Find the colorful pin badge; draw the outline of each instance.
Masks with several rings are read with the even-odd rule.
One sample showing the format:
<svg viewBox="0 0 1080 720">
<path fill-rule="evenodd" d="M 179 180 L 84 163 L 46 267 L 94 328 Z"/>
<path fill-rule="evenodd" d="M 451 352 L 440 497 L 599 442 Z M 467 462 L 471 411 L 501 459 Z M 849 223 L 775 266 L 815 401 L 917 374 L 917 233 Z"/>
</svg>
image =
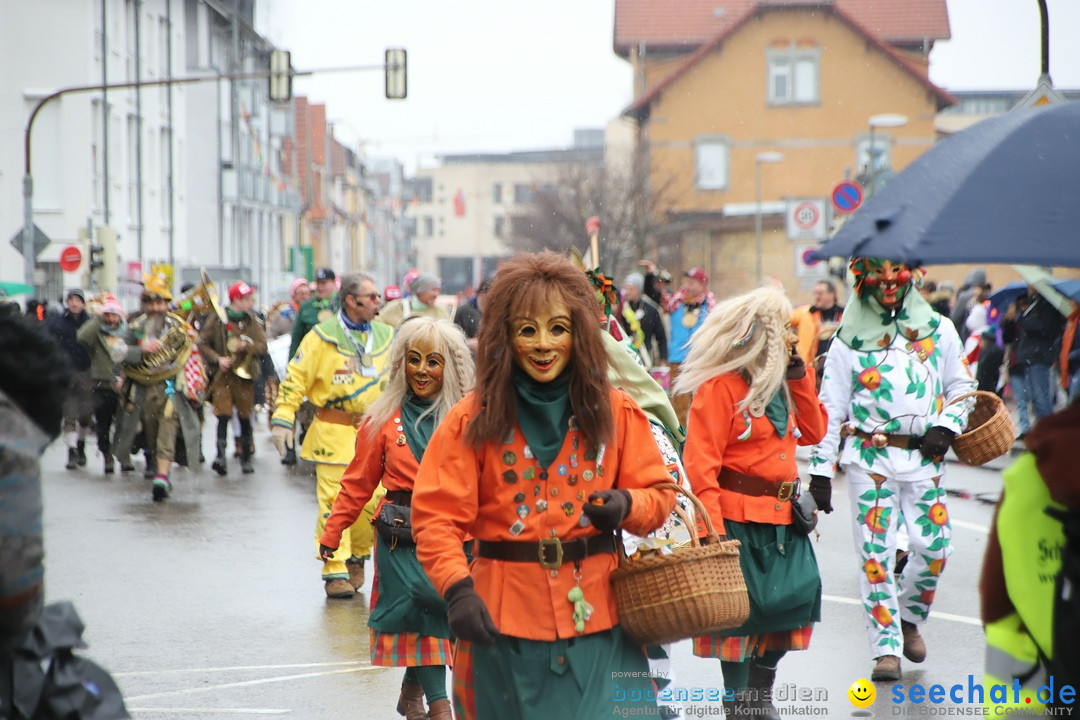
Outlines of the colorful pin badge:
<svg viewBox="0 0 1080 720">
<path fill-rule="evenodd" d="M 521 519 L 525 519 L 531 510 L 527 505 L 523 504 L 518 506 L 517 513 Z"/>
<path fill-rule="evenodd" d="M 569 474 L 567 483 L 571 486 L 573 486 L 577 484 L 579 480 L 579 474 Z"/>
<path fill-rule="evenodd" d="M 541 513 L 546 511 L 548 504 L 546 500 L 541 499 L 536 501 L 535 506 L 536 512 Z"/>
<path fill-rule="evenodd" d="M 557 487 L 552 487 L 550 493 L 553 496 L 557 496 L 559 493 L 559 488 Z"/>
<path fill-rule="evenodd" d="M 582 474 L 583 480 L 587 482 L 591 482 L 594 477 L 593 471 L 589 470 L 585 470 Z"/>
<path fill-rule="evenodd" d="M 523 455 L 525 459 L 533 459 L 533 454 L 530 447 L 527 445 L 525 445 L 523 451 Z"/>
<path fill-rule="evenodd" d="M 534 479 L 535 475 L 535 467 L 527 467 L 522 473 L 522 479 L 529 481 Z"/>
<path fill-rule="evenodd" d="M 525 530 L 525 525 L 521 521 L 517 521 L 509 528 L 509 532 L 515 537 L 521 534 Z"/>
<path fill-rule="evenodd" d="M 568 469 L 566 465 L 558 465 L 557 471 L 559 476 L 567 476 L 568 472 Z"/>
<path fill-rule="evenodd" d="M 572 516 L 574 513 L 574 505 L 569 501 L 563 503 L 561 507 L 565 515 L 568 517 Z"/>
<path fill-rule="evenodd" d="M 511 451 L 505 451 L 502 456 L 503 463 L 511 466 L 515 464 L 517 458 L 515 453 Z"/>
<path fill-rule="evenodd" d="M 502 477 L 505 482 L 509 484 L 515 484 L 518 480 L 517 472 L 512 469 L 508 469 L 503 473 Z"/>
<path fill-rule="evenodd" d="M 524 502 L 526 495 L 520 491 L 519 493 L 515 494 L 514 498 L 514 502 L 519 503 Z"/>
<path fill-rule="evenodd" d="M 399 446 L 404 446 L 407 442 L 406 438 L 404 434 L 400 434 L 396 439 L 396 444 Z"/>
</svg>

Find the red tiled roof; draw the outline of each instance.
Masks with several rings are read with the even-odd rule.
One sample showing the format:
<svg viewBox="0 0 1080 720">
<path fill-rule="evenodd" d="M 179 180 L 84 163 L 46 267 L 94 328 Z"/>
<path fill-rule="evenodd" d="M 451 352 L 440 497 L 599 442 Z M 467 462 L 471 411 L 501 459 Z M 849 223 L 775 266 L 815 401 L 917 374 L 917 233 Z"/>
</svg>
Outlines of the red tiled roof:
<svg viewBox="0 0 1080 720">
<path fill-rule="evenodd" d="M 614 51 L 623 56 L 644 41 L 652 49 L 693 49 L 731 27 L 757 5 L 780 6 L 802 4 L 821 4 L 820 0 L 616 0 L 614 28 Z M 950 37 L 946 0 L 835 0 L 835 5 L 864 28 L 886 42 L 896 44 L 946 39 Z"/>
<path fill-rule="evenodd" d="M 700 45 L 674 70 L 661 81 L 634 100 L 632 104 L 623 111 L 624 115 L 639 116 L 669 87 L 700 60 L 718 47 L 748 19 L 758 12 L 767 12 L 770 8 L 797 5 L 817 6 L 833 13 L 844 21 L 856 32 L 863 36 L 881 52 L 910 74 L 921 84 L 938 97 L 939 107 L 954 104 L 956 100 L 949 93 L 932 83 L 915 64 L 841 9 L 842 2 L 829 0 L 776 0 L 772 2 L 744 2 L 739 15 L 728 18 L 724 29 L 706 42 Z"/>
</svg>

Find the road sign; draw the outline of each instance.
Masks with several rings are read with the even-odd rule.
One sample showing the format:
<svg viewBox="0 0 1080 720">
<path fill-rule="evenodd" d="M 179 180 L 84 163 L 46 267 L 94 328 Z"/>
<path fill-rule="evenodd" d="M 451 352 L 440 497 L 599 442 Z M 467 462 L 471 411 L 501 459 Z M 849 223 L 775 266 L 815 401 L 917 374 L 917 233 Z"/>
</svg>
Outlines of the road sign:
<svg viewBox="0 0 1080 720">
<path fill-rule="evenodd" d="M 824 277 L 827 273 L 827 267 L 826 263 L 817 259 L 812 251 L 818 246 L 811 244 L 798 243 L 793 246 L 795 271 L 795 276 L 802 278 Z"/>
<path fill-rule="evenodd" d="M 863 192 L 862 188 L 857 182 L 846 180 L 837 184 L 833 189 L 831 194 L 831 198 L 834 209 L 839 213 L 845 214 L 853 212 L 860 206 L 863 200 Z"/>
<path fill-rule="evenodd" d="M 825 206 L 826 202 L 824 198 L 816 198 L 812 199 L 797 199 L 789 200 L 787 214 L 787 231 L 789 239 L 809 239 L 818 240 L 824 238 L 826 229 L 825 216 Z"/>
<path fill-rule="evenodd" d="M 59 266 L 62 271 L 71 273 L 77 271 L 80 267 L 82 263 L 82 253 L 79 247 L 75 245 L 69 245 L 62 250 L 59 257 Z"/>
<path fill-rule="evenodd" d="M 46 234 L 35 224 L 33 227 L 33 245 L 35 258 L 49 245 L 50 240 Z M 11 239 L 10 243 L 21 255 L 23 250 L 23 230 L 21 227 Z"/>
</svg>

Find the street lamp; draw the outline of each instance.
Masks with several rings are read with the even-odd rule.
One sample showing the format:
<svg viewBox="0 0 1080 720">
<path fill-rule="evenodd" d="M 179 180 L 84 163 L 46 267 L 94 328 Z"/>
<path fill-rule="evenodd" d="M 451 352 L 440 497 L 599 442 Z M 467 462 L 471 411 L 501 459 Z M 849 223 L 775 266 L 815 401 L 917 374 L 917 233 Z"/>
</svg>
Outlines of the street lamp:
<svg viewBox="0 0 1080 720">
<path fill-rule="evenodd" d="M 907 124 L 908 118 L 904 115 L 892 113 L 873 115 L 867 120 L 870 128 L 868 153 L 870 162 L 868 170 L 869 182 L 867 189 L 867 197 L 874 195 L 879 187 L 880 176 L 886 168 L 879 166 L 879 159 L 883 152 L 877 148 L 875 141 L 875 128 L 894 128 L 901 127 Z"/>
<path fill-rule="evenodd" d="M 761 164 L 766 163 L 778 163 L 784 160 L 783 154 L 776 152 L 760 152 L 755 157 L 755 212 L 756 266 L 756 286 L 761 287 L 763 274 L 762 267 L 763 260 L 762 239 L 761 183 Z"/>
</svg>

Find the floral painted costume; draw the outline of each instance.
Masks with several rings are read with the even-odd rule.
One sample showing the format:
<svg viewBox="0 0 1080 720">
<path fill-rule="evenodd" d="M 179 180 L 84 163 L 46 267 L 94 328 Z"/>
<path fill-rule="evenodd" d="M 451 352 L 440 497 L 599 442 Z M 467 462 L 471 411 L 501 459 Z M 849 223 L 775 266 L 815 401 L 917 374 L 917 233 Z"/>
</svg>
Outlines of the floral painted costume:
<svg viewBox="0 0 1080 720">
<path fill-rule="evenodd" d="M 962 344 L 953 326 L 930 308 L 917 292 L 910 292 L 902 308 L 893 316 L 871 297 L 850 304 L 834 343 L 829 347 L 820 394 L 829 419 L 826 437 L 812 452 L 810 473 L 831 479 L 838 464 L 847 474 L 855 527 L 854 537 L 860 566 L 860 585 L 873 657 L 899 656 L 904 645 L 900 620 L 918 624 L 927 619 L 940 576 L 951 550 L 951 532 L 943 487 L 944 459 L 923 457 L 917 444 L 933 426 L 958 434 L 964 431 L 972 402 L 956 400 L 976 387 L 964 360 Z M 907 525 L 910 545 L 908 561 L 899 577 L 894 579 L 899 519 Z M 841 437 L 848 437 L 842 453 L 837 457 Z"/>
</svg>

